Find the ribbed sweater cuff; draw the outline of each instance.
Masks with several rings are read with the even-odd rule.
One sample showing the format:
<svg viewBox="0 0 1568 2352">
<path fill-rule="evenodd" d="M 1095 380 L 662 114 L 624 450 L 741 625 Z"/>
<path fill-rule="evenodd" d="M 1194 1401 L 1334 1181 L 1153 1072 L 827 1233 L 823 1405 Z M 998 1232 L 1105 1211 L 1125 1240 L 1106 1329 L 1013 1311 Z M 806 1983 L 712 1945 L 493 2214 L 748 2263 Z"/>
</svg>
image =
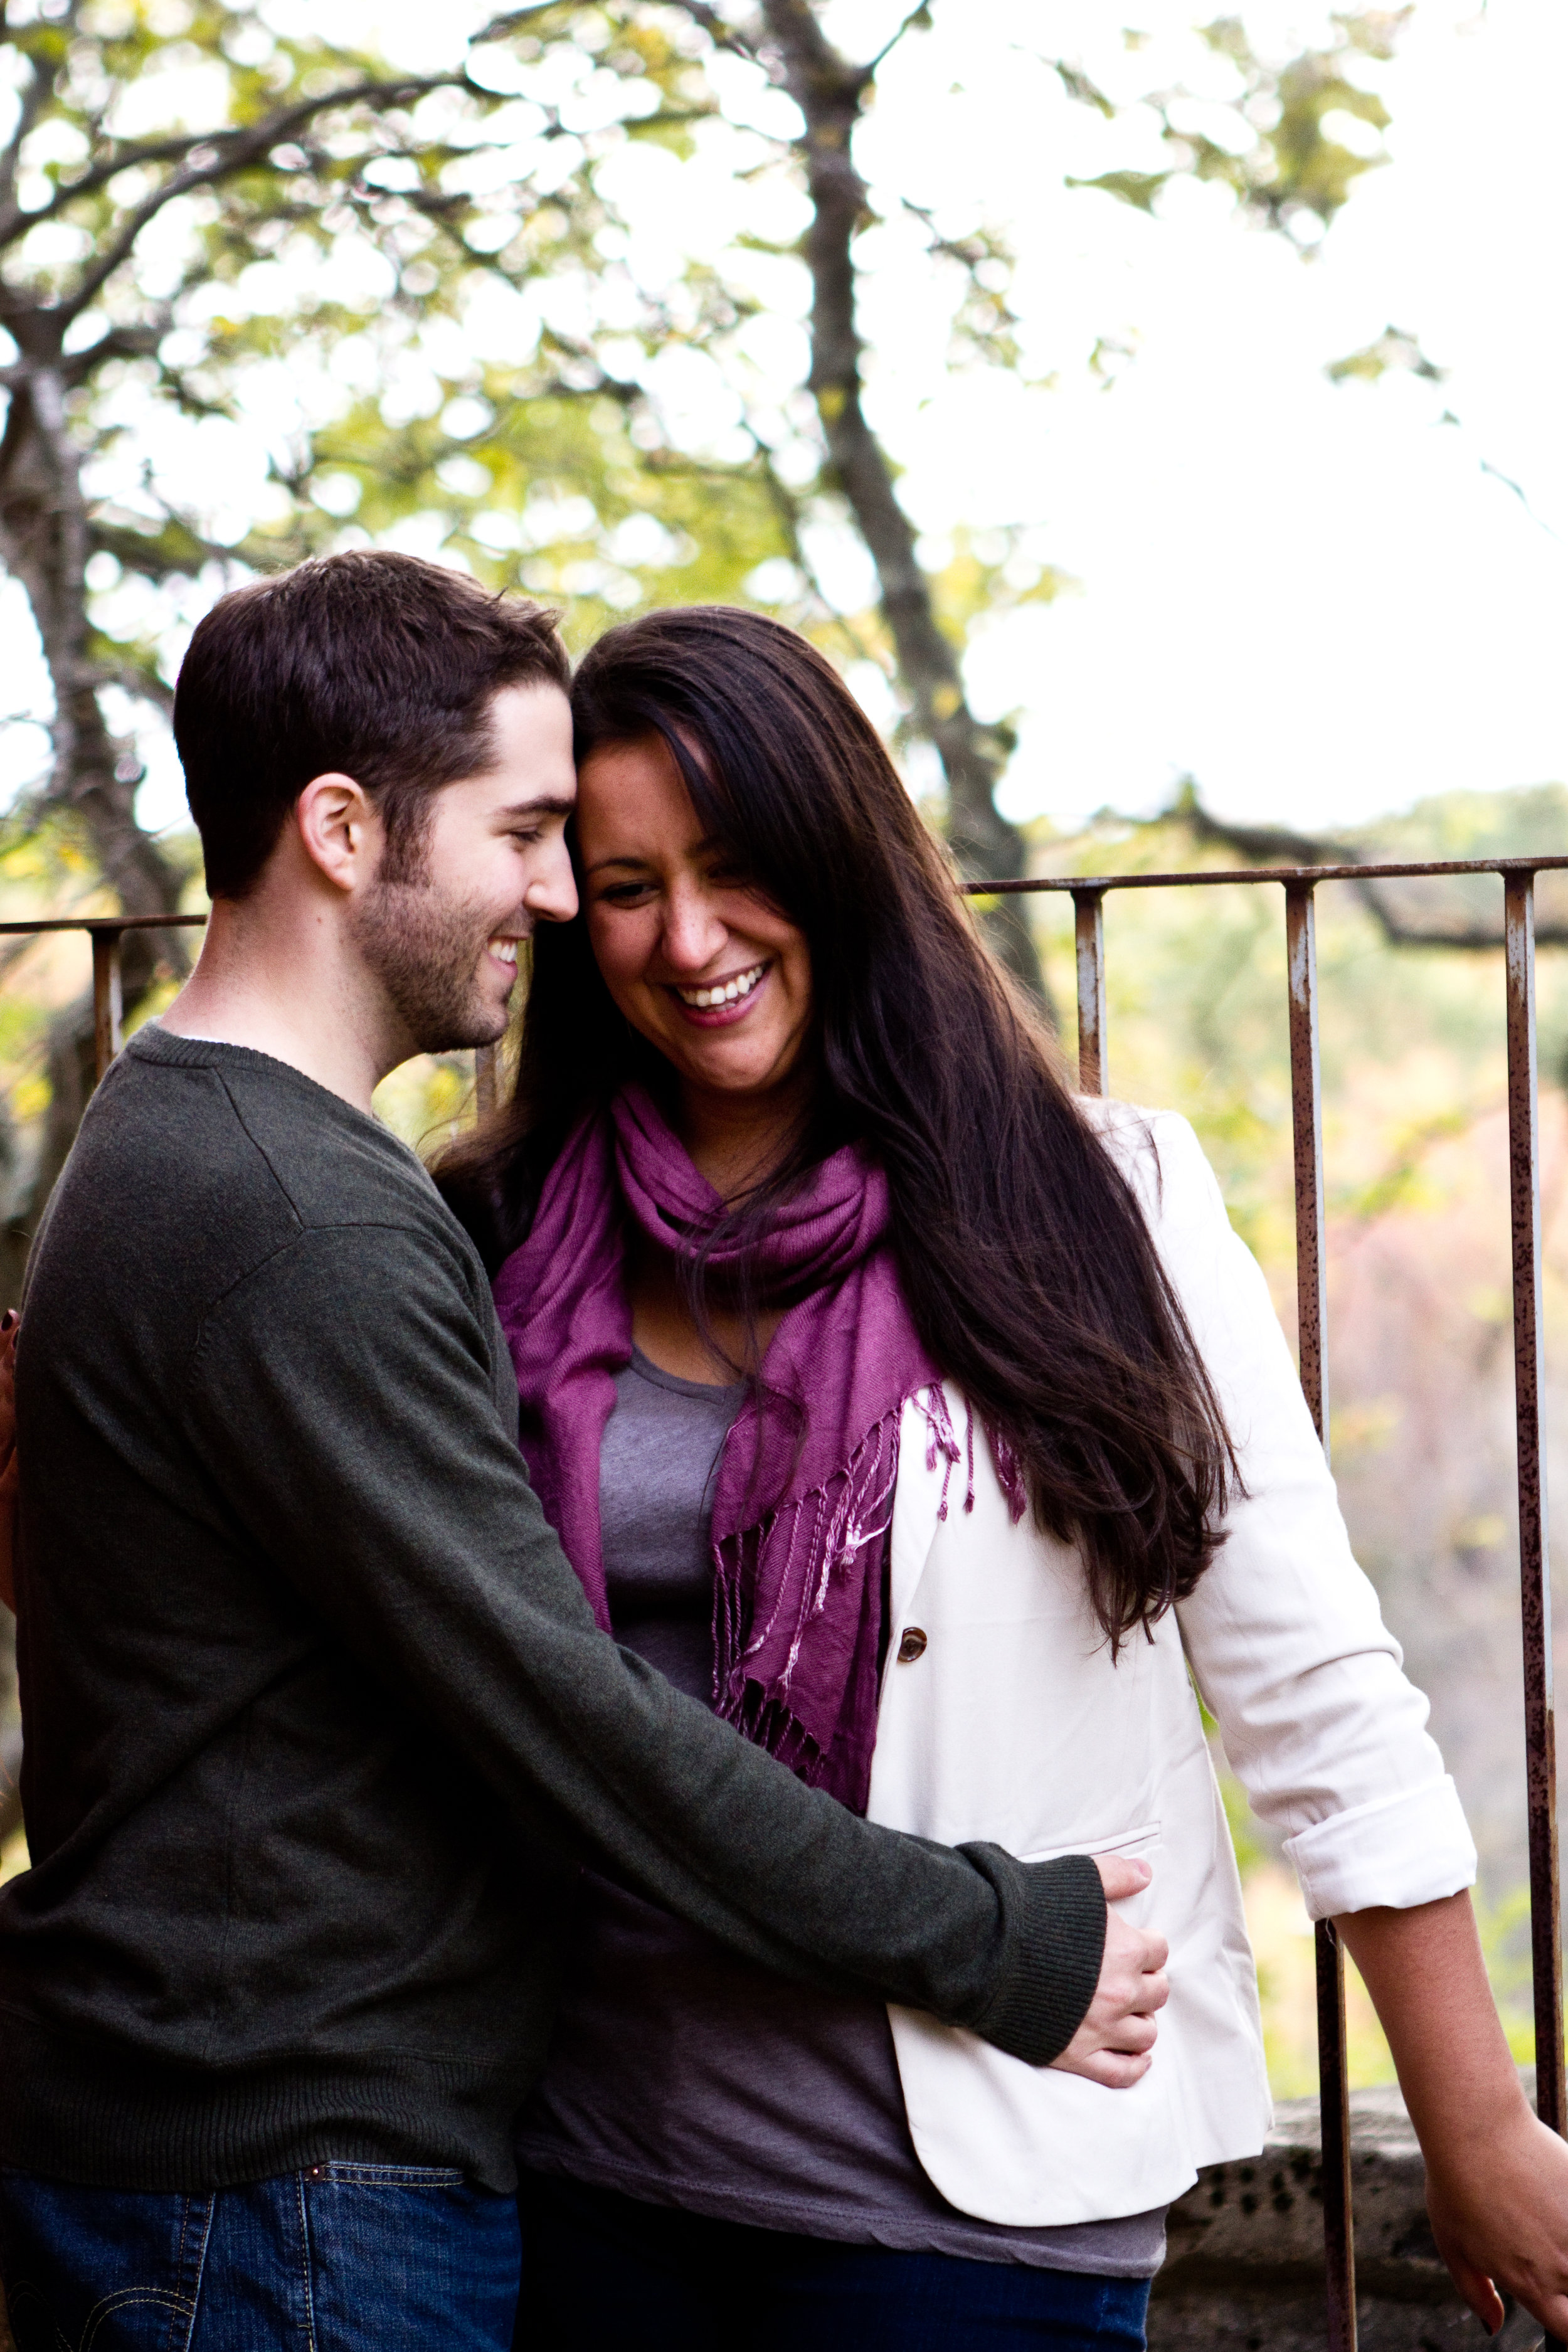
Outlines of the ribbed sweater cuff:
<svg viewBox="0 0 1568 2352">
<path fill-rule="evenodd" d="M 1073 1854 L 1037 1864 L 1023 1864 L 995 1846 L 986 1845 L 961 1849 L 984 1868 L 1002 1899 L 1007 1953 L 1002 1981 L 984 2015 L 970 2021 L 973 2030 L 997 2047 L 1036 2066 L 1047 2065 L 1066 2049 L 1090 2006 L 1098 1985 L 1106 1934 L 1107 1906 L 1099 1870 L 1091 1856 Z"/>
</svg>

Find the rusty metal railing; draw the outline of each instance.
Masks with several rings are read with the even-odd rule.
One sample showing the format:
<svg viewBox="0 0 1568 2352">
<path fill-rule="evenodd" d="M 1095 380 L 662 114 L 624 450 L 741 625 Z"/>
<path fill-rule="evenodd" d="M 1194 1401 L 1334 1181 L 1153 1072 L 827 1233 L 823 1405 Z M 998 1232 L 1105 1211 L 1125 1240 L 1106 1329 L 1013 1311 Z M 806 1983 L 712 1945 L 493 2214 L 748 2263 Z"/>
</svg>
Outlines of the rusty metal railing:
<svg viewBox="0 0 1568 2352">
<path fill-rule="evenodd" d="M 121 1045 L 122 998 L 121 961 L 123 935 L 130 930 L 162 930 L 204 925 L 205 914 L 178 914 L 136 917 L 122 914 L 102 918 L 68 918 L 0 922 L 0 937 L 75 932 L 87 934 L 91 939 L 94 1011 L 95 1084 L 100 1081 Z"/>
<path fill-rule="evenodd" d="M 1109 1093 L 1104 900 L 1112 890 L 1279 884 L 1284 889 L 1292 1104 L 1300 1381 L 1326 1454 L 1329 1451 L 1321 1111 L 1314 893 L 1324 883 L 1497 874 L 1504 885 L 1504 949 L 1519 1509 L 1537 2114 L 1561 2136 L 1568 2118 L 1564 2061 L 1550 1586 L 1544 1462 L 1539 1114 L 1536 1064 L 1534 880 L 1539 872 L 1568 868 L 1568 855 L 1531 858 L 1044 877 L 962 886 L 970 897 L 1061 893 L 1074 899 L 1079 1079 L 1085 1093 Z M 1331 1922 L 1315 1927 L 1329 2352 L 1355 2352 L 1357 2334 L 1342 1951 Z M 0 935 L 81 931 L 92 938 L 96 1076 L 100 1079 L 121 1045 L 122 938 L 127 931 L 200 925 L 202 914 L 0 922 Z M 482 1112 L 498 1099 L 498 1055 L 487 1048 L 476 1054 L 476 1095 Z M 1566 2352 L 1556 2338 L 1546 2338 L 1542 2352 Z"/>
<path fill-rule="evenodd" d="M 0 936 L 28 936 L 68 932 L 85 933 L 91 938 L 94 1011 L 95 1084 L 100 1083 L 122 1044 L 122 941 L 128 930 L 159 930 L 204 925 L 208 918 L 201 913 L 137 917 L 67 918 L 0 922 Z M 499 1098 L 499 1048 L 480 1047 L 475 1054 L 476 1104 L 481 1117 L 495 1108 Z"/>
<path fill-rule="evenodd" d="M 1550 1585 L 1544 1465 L 1539 1118 L 1536 1059 L 1534 883 L 1537 873 L 1568 867 L 1568 856 L 1530 858 L 1048 877 L 963 886 L 970 897 L 1048 893 L 1071 895 L 1075 909 L 1079 1082 L 1086 1094 L 1109 1093 L 1103 902 L 1110 892 L 1132 889 L 1278 884 L 1285 893 L 1300 1381 L 1326 1454 L 1329 1451 L 1321 1108 L 1314 893 L 1324 883 L 1495 874 L 1502 878 L 1513 1301 L 1520 1546 L 1533 1997 L 1539 2116 L 1562 2136 L 1568 2115 L 1565 2092 Z M 1318 1922 L 1315 1933 L 1329 2352 L 1355 2352 L 1357 2331 L 1342 1951 L 1331 1922 Z M 1564 2352 L 1557 2338 L 1546 2337 L 1542 2352 Z"/>
</svg>

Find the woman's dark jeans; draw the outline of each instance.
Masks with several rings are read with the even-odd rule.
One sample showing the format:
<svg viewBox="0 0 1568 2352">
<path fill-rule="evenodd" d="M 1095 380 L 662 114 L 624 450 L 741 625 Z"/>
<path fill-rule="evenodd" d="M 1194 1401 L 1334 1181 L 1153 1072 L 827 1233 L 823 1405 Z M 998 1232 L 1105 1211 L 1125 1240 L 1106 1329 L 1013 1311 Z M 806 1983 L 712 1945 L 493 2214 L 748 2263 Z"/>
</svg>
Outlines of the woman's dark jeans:
<svg viewBox="0 0 1568 2352">
<path fill-rule="evenodd" d="M 76 2187 L 15 2171 L 0 2171 L 0 2263 L 17 2352 L 508 2352 L 518 2290 L 519 2231 L 514 2199 L 469 2189 L 460 2171 L 332 2162 L 251 2185 L 192 2196 Z"/>
<path fill-rule="evenodd" d="M 567 2181 L 531 2176 L 522 2187 L 523 2286 L 514 2352 L 1142 2352 L 1150 2281 L 1079 2274 L 811 2239 L 703 2217 Z"/>
</svg>

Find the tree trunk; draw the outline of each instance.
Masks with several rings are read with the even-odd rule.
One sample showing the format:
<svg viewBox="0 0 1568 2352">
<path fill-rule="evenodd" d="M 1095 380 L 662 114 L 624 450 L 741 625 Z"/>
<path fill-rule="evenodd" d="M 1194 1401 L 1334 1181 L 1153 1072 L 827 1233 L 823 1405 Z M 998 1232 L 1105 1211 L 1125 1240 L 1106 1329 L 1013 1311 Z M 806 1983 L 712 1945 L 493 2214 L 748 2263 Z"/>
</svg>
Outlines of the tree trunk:
<svg viewBox="0 0 1568 2352">
<path fill-rule="evenodd" d="M 68 812 L 80 825 L 100 870 L 125 912 L 142 916 L 176 910 L 183 877 L 135 820 L 134 801 L 141 772 L 132 754 L 111 736 L 99 702 L 100 675 L 90 657 L 85 572 L 90 546 L 79 452 L 69 432 L 58 349 L 27 350 L 48 326 L 33 312 L 10 321 L 25 350 L 0 443 L 0 565 L 24 584 L 38 629 L 55 694 L 54 764 L 43 807 Z M 48 1051 L 51 1099 L 39 1165 L 27 1196 L 9 1219 L 0 1259 L 8 1304 L 17 1294 L 25 1251 L 71 1142 L 92 1083 L 92 1006 L 89 995 L 50 1023 Z M 134 1010 L 163 967 L 183 975 L 189 961 L 180 933 L 132 932 L 124 940 L 123 975 L 125 1009 Z"/>
<path fill-rule="evenodd" d="M 898 501 L 887 459 L 863 413 L 852 244 L 866 216 L 866 189 L 851 156 L 852 137 L 873 81 L 869 68 L 851 64 L 827 43 L 808 0 L 762 0 L 762 14 L 787 89 L 805 119 L 802 150 L 813 214 L 805 246 L 813 285 L 811 388 L 822 423 L 831 466 L 874 562 L 900 672 L 921 730 L 938 748 L 949 785 L 949 839 L 966 879 L 1016 878 L 1024 871 L 1024 837 L 996 809 L 993 793 L 1005 764 L 1005 748 L 967 706 L 957 654 L 938 625 L 910 521 Z M 987 930 L 1004 961 L 1037 999 L 1046 1002 L 1046 986 L 1021 902 L 1004 898 L 986 917 Z"/>
</svg>

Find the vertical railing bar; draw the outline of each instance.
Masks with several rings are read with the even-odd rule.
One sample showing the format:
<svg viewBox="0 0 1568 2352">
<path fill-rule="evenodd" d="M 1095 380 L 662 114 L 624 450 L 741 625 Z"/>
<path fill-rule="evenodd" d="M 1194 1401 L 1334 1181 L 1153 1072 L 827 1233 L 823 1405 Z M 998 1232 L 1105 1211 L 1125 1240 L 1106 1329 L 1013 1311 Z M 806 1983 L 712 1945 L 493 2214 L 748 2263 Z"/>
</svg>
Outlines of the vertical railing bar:
<svg viewBox="0 0 1568 2352">
<path fill-rule="evenodd" d="M 1327 1459 L 1329 1453 L 1324 1209 L 1314 898 L 1310 881 L 1286 884 L 1300 1370 L 1303 1391 Z M 1357 2335 L 1343 1953 L 1331 1921 L 1323 1920 L 1315 1928 L 1321 2120 L 1329 2352 L 1356 2352 Z"/>
<path fill-rule="evenodd" d="M 1332 1920 L 1318 1920 L 1314 1931 L 1319 2060 L 1320 2111 L 1327 2298 L 1327 2352 L 1357 2352 L 1355 2264 L 1343 1952 Z"/>
<path fill-rule="evenodd" d="M 1300 1377 L 1325 1456 L 1329 1451 L 1325 1288 L 1323 1284 L 1324 1216 L 1314 898 L 1311 884 L 1291 884 L 1286 887 L 1293 1137 Z"/>
<path fill-rule="evenodd" d="M 121 1048 L 122 997 L 122 932 L 117 929 L 94 929 L 92 936 L 95 1069 L 94 1087 L 101 1082 L 110 1064 Z"/>
<path fill-rule="evenodd" d="M 1561 2135 L 1568 2117 L 1565 2095 L 1549 1540 L 1544 1471 L 1544 1384 L 1533 873 L 1505 875 L 1505 919 L 1510 1155 L 1521 1582 L 1538 2115 Z"/>
<path fill-rule="evenodd" d="M 500 1046 L 493 1045 L 475 1047 L 475 1095 L 478 1116 L 481 1118 L 487 1118 L 496 1109 L 499 1100 L 499 1070 Z"/>
<path fill-rule="evenodd" d="M 1084 1094 L 1103 1097 L 1109 1093 L 1107 1038 L 1103 903 L 1103 889 L 1073 890 L 1075 912 L 1079 1087 Z"/>
</svg>

